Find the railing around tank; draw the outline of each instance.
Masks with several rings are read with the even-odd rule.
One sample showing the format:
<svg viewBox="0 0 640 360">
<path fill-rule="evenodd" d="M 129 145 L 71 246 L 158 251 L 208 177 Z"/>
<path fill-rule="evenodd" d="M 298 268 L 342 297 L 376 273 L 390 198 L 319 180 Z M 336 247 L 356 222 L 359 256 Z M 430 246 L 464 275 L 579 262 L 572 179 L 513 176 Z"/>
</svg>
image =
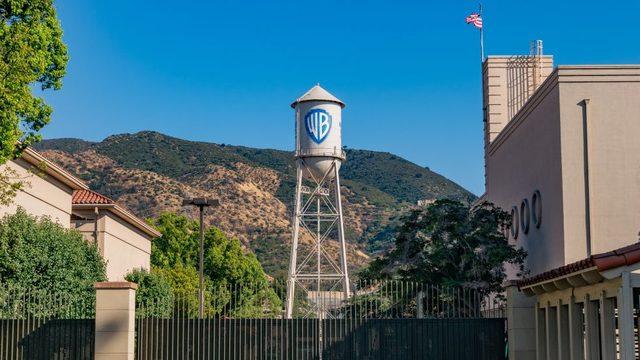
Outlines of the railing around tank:
<svg viewBox="0 0 640 360">
<path fill-rule="evenodd" d="M 310 149 L 297 149 L 295 153 L 295 158 L 312 157 L 330 157 L 337 158 L 342 160 L 346 160 L 346 152 L 339 148 L 312 148 Z"/>
</svg>

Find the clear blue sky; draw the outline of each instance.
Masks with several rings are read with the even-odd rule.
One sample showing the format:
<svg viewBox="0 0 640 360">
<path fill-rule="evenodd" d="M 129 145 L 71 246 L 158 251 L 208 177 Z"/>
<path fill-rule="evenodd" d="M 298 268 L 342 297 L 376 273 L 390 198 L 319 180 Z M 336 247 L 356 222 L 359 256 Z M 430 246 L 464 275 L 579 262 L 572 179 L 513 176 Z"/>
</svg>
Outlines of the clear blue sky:
<svg viewBox="0 0 640 360">
<path fill-rule="evenodd" d="M 279 149 L 293 148 L 293 113 L 288 105 L 317 81 L 348 104 L 343 115 L 343 143 L 350 147 L 392 152 L 448 176 L 478 195 L 484 192 L 480 70 L 478 32 L 463 22 L 466 15 L 478 8 L 475 1 L 215 1 L 110 1 L 64 0 L 56 2 L 71 57 L 63 90 L 45 95 L 54 108 L 53 122 L 43 131 L 46 138 L 75 137 L 98 141 L 111 134 L 152 130 L 187 139 Z M 487 54 L 527 54 L 530 39 L 544 39 L 545 50 L 560 64 L 609 63 L 640 63 L 640 1 L 540 1 L 533 2 L 515 1 L 486 1 L 483 5 Z"/>
</svg>

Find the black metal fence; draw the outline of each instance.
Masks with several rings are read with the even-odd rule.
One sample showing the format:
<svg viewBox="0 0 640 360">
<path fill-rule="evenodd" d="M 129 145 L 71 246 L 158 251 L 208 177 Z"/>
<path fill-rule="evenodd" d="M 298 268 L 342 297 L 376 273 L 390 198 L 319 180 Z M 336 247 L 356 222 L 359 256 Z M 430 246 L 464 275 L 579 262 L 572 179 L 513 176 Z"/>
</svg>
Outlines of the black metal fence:
<svg viewBox="0 0 640 360">
<path fill-rule="evenodd" d="M 198 317 L 197 294 L 181 294 L 170 299 L 152 299 L 138 304 L 136 328 L 136 359 L 375 359 L 501 359 L 505 358 L 506 334 L 503 302 L 499 299 L 468 289 L 448 288 L 396 281 L 358 283 L 348 300 L 340 292 L 324 291 L 297 294 L 293 319 L 285 319 L 282 303 L 284 288 L 278 286 L 268 289 L 256 289 L 249 287 L 223 287 L 207 293 L 203 318 Z"/>
<path fill-rule="evenodd" d="M 0 359 L 5 360 L 30 359 L 93 359 L 94 349 L 94 333 L 95 295 L 92 289 L 87 290 L 86 294 L 56 294 L 40 290 L 8 289 L 1 289 L 0 294 Z"/>
<path fill-rule="evenodd" d="M 139 319 L 137 359 L 320 359 L 320 352 L 325 359 L 503 359 L 505 351 L 505 321 L 499 318 L 481 319 L 373 319 L 360 322 L 352 329 L 346 320 L 292 319 L 235 319 L 210 318 L 201 320 Z"/>
<path fill-rule="evenodd" d="M 284 318 L 284 286 L 274 285 L 256 287 L 220 286 L 207 292 L 203 315 L 198 316 L 198 294 L 177 294 L 168 298 L 138 299 L 136 311 L 136 358 L 142 359 L 503 359 L 505 351 L 505 322 L 502 300 L 469 289 L 449 288 L 397 281 L 356 283 L 349 297 L 332 289 L 296 293 L 293 318 Z M 38 290 L 0 289 L 0 359 L 94 359 L 94 334 L 95 294 L 92 289 L 83 294 L 56 294 Z"/>
</svg>

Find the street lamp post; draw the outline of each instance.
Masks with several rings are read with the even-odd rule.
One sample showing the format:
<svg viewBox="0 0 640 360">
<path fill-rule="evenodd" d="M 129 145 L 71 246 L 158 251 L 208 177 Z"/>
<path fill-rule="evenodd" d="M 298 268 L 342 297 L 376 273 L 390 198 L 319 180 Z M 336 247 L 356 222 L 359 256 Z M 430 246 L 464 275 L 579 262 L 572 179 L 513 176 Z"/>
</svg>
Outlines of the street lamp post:
<svg viewBox="0 0 640 360">
<path fill-rule="evenodd" d="M 204 272 L 203 274 L 204 266 L 204 207 L 219 206 L 219 200 L 206 198 L 193 198 L 191 199 L 184 199 L 182 205 L 185 206 L 195 206 L 199 208 L 200 241 L 199 260 L 199 318 L 202 319 L 204 311 Z"/>
</svg>

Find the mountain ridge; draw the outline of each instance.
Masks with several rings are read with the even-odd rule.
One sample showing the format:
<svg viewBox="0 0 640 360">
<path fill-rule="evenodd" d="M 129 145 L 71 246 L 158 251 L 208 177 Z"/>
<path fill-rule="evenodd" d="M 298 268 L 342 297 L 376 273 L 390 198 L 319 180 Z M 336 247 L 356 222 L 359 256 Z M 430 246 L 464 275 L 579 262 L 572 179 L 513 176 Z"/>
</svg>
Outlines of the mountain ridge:
<svg viewBox="0 0 640 360">
<path fill-rule="evenodd" d="M 222 199 L 221 209 L 206 217 L 208 222 L 239 238 L 245 247 L 256 254 L 267 270 L 273 275 L 281 275 L 286 268 L 290 230 L 290 219 L 295 181 L 295 166 L 292 152 L 288 151 L 184 140 L 152 131 L 112 135 L 99 142 L 71 138 L 49 139 L 36 145 L 36 149 L 86 181 L 91 188 L 112 198 L 142 217 L 153 217 L 164 211 L 191 212 L 181 207 L 181 198 L 193 196 L 214 196 Z M 440 198 L 450 198 L 466 202 L 474 201 L 475 196 L 457 184 L 427 168 L 419 166 L 391 153 L 366 150 L 346 149 L 347 160 L 340 169 L 344 199 L 346 234 L 349 245 L 349 256 L 354 269 L 369 261 L 369 256 L 390 246 L 389 229 L 401 214 L 420 200 L 430 201 Z"/>
</svg>

